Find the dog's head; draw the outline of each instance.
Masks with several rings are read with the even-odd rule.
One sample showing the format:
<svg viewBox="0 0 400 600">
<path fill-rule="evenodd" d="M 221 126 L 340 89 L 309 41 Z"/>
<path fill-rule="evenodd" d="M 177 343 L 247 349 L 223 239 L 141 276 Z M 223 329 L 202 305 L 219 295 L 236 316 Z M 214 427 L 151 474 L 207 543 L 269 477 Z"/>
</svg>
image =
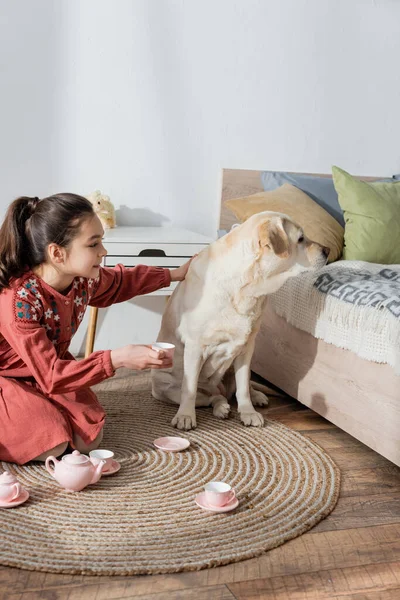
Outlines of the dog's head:
<svg viewBox="0 0 400 600">
<path fill-rule="evenodd" d="M 272 258 L 275 265 L 286 270 L 294 268 L 298 265 L 300 269 L 309 268 L 317 268 L 326 264 L 329 253 L 329 249 L 307 238 L 304 233 L 301 227 L 294 222 L 286 215 L 278 213 L 265 212 L 254 215 L 255 227 L 254 235 L 257 246 L 258 256 L 261 261 L 266 261 L 270 263 Z"/>
<path fill-rule="evenodd" d="M 245 221 L 241 226 L 236 229 L 236 235 L 250 243 L 251 253 L 255 258 L 252 268 L 253 278 L 264 282 L 263 288 L 267 287 L 268 291 L 263 293 L 271 293 L 280 287 L 288 278 L 296 275 L 307 269 L 323 267 L 326 263 L 329 253 L 329 249 L 307 238 L 304 234 L 303 229 L 285 214 L 266 211 L 254 215 Z"/>
</svg>

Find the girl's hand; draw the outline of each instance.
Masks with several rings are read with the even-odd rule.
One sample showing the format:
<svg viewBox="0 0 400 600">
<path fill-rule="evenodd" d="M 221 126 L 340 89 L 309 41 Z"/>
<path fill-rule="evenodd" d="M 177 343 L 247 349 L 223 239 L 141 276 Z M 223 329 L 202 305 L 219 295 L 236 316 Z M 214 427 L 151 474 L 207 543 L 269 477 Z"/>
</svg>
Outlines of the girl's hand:
<svg viewBox="0 0 400 600">
<path fill-rule="evenodd" d="M 129 345 L 122 348 L 111 351 L 111 361 L 115 370 L 119 368 L 124 367 L 134 370 L 157 369 L 172 368 L 172 361 L 168 358 L 163 350 L 159 351 L 153 350 L 150 345 Z"/>
<path fill-rule="evenodd" d="M 185 279 L 187 272 L 192 260 L 199 254 L 196 254 L 185 263 L 179 267 L 175 269 L 171 269 L 170 271 L 171 275 L 171 281 L 181 281 Z"/>
</svg>

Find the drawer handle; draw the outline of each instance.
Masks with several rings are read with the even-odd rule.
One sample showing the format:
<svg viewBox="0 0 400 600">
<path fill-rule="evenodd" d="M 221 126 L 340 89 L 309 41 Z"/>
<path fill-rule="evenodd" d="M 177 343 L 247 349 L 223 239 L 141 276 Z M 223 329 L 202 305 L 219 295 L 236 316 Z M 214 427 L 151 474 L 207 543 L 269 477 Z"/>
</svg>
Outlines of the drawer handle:
<svg viewBox="0 0 400 600">
<path fill-rule="evenodd" d="M 149 249 L 147 250 L 142 250 L 138 255 L 138 256 L 147 257 L 166 257 L 165 251 L 164 250 L 154 249 Z"/>
</svg>

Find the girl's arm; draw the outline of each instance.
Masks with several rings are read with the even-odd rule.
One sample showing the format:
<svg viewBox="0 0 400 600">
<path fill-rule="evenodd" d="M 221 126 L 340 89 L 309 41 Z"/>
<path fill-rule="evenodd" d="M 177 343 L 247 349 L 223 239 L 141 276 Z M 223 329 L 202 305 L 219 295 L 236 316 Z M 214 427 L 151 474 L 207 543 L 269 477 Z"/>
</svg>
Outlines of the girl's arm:
<svg viewBox="0 0 400 600">
<path fill-rule="evenodd" d="M 100 269 L 99 279 L 90 298 L 89 305 L 97 307 L 107 307 L 113 304 L 128 300 L 135 296 L 150 293 L 164 287 L 169 287 L 171 280 L 171 274 L 170 270 L 159 267 L 152 267 L 141 265 L 131 268 L 127 268 L 120 264 L 113 268 L 109 268 L 105 267 Z"/>
<path fill-rule="evenodd" d="M 170 270 L 159 267 L 150 267 L 141 265 L 131 268 L 127 268 L 120 264 L 113 268 L 101 268 L 97 287 L 95 287 L 90 299 L 89 304 L 96 307 L 106 307 L 129 299 L 135 296 L 150 293 L 164 287 L 168 287 L 172 281 L 182 281 L 185 277 L 192 259 L 186 262 L 186 263 L 175 269 Z"/>
<path fill-rule="evenodd" d="M 72 392 L 82 388 L 89 387 L 106 379 L 113 376 L 115 371 L 111 359 L 111 350 L 93 352 L 87 359 L 79 361 L 69 358 L 65 359 L 59 358 L 55 347 L 48 337 L 44 328 L 39 324 L 10 321 L 2 324 L 1 329 L 2 334 L 9 344 L 23 361 L 31 374 L 44 392 L 49 395 Z"/>
</svg>

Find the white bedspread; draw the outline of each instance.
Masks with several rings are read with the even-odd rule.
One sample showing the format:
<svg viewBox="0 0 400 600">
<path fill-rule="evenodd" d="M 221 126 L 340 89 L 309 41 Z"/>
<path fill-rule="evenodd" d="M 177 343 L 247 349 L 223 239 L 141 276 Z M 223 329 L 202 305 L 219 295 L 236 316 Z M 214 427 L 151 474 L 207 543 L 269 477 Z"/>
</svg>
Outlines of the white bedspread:
<svg viewBox="0 0 400 600">
<path fill-rule="evenodd" d="M 277 292 L 270 297 L 271 304 L 276 313 L 298 328 L 338 347 L 350 350 L 362 358 L 380 363 L 389 363 L 400 375 L 400 265 L 380 265 L 357 261 L 339 261 L 316 271 L 308 271 L 290 280 Z"/>
</svg>

